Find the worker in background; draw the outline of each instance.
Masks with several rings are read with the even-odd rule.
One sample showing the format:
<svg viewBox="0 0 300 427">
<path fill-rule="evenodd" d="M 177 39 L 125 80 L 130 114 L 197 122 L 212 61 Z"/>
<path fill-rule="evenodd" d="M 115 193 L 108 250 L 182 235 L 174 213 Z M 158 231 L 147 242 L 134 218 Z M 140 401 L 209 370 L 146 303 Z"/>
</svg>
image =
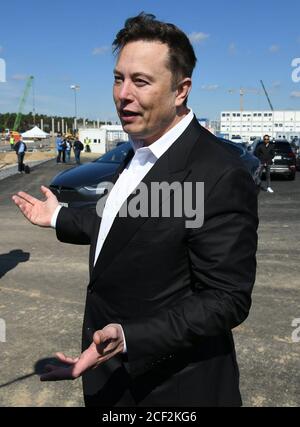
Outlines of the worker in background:
<svg viewBox="0 0 300 427">
<path fill-rule="evenodd" d="M 91 152 L 90 143 L 91 145 L 91 139 L 89 138 L 85 138 L 84 143 L 85 141 L 85 152 Z"/>
<path fill-rule="evenodd" d="M 15 151 L 18 157 L 18 171 L 19 173 L 23 173 L 24 169 L 24 160 L 25 152 L 27 151 L 27 147 L 25 143 L 24 143 L 22 138 L 20 135 L 19 140 L 14 146 Z"/>
<path fill-rule="evenodd" d="M 12 133 L 10 133 L 9 143 L 10 143 L 11 150 L 14 150 L 15 141 Z"/>
</svg>

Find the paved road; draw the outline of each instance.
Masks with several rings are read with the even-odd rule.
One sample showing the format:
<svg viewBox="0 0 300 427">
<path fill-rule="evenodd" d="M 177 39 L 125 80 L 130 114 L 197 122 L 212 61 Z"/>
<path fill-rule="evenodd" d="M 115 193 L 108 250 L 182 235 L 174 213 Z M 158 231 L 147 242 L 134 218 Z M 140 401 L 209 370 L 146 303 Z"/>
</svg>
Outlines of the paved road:
<svg viewBox="0 0 300 427">
<path fill-rule="evenodd" d="M 52 161 L 38 167 L 29 175 L 10 177 L 0 182 L 0 233 L 1 239 L 0 262 L 0 317 L 6 321 L 6 342 L 0 342 L 1 359 L 0 406 L 82 406 L 81 381 L 52 383 L 41 383 L 36 375 L 55 351 L 62 350 L 71 355 L 77 355 L 80 347 L 80 337 L 86 285 L 88 280 L 87 259 L 89 248 L 62 244 L 56 241 L 54 230 L 36 228 L 28 224 L 10 200 L 12 194 L 21 189 L 38 196 L 40 184 L 47 184 L 58 171 L 69 166 L 57 165 Z M 241 374 L 241 388 L 245 406 L 300 406 L 300 343 L 293 343 L 291 338 L 293 329 L 291 325 L 293 320 L 300 317 L 300 249 L 299 245 L 300 227 L 300 173 L 296 182 L 277 181 L 273 183 L 275 194 L 262 193 L 260 197 L 260 216 L 258 270 L 251 314 L 247 321 L 234 332 Z"/>
</svg>

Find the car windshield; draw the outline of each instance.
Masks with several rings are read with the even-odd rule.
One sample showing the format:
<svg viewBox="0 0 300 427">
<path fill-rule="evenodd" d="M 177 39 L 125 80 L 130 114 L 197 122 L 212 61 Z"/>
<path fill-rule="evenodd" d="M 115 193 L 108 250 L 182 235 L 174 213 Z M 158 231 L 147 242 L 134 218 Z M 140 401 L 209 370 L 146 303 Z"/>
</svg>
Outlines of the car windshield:
<svg viewBox="0 0 300 427">
<path fill-rule="evenodd" d="M 129 148 L 128 144 L 124 144 L 110 151 L 105 154 L 100 158 L 96 160 L 96 162 L 103 163 L 115 163 L 119 164 L 123 162 L 129 150 Z"/>
</svg>

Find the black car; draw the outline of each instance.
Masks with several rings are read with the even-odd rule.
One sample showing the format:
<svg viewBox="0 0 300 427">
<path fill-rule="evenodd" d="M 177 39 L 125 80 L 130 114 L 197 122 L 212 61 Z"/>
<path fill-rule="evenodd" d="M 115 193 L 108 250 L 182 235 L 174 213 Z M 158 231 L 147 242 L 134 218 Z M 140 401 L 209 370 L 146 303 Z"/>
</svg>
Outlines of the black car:
<svg viewBox="0 0 300 427">
<path fill-rule="evenodd" d="M 296 155 L 296 168 L 299 172 L 300 170 L 300 150 L 299 150 Z"/>
<path fill-rule="evenodd" d="M 296 138 L 298 139 L 295 139 L 291 142 L 292 148 L 295 154 L 296 158 L 296 170 L 300 171 L 300 139 Z"/>
<path fill-rule="evenodd" d="M 76 167 L 66 170 L 55 177 L 50 184 L 50 188 L 57 198 L 59 202 L 65 206 L 76 207 L 89 206 L 94 206 L 105 191 L 107 187 L 105 183 L 110 182 L 117 169 L 126 157 L 131 147 L 131 143 L 127 142 L 113 149 L 95 161 Z M 240 144 L 236 144 L 220 138 L 221 141 L 227 144 L 229 149 L 241 158 L 245 167 L 252 176 L 256 183 L 259 167 L 259 162 L 257 158 L 252 155 Z"/>
<path fill-rule="evenodd" d="M 58 174 L 52 181 L 50 187 L 51 191 L 55 194 L 59 202 L 65 206 L 78 207 L 89 205 L 95 205 L 99 199 L 104 193 L 106 189 L 105 182 L 110 182 L 120 164 L 125 160 L 131 146 L 128 142 L 120 145 L 94 161 L 64 171 Z"/>
<path fill-rule="evenodd" d="M 272 146 L 274 154 L 273 162 L 270 169 L 272 175 L 278 175 L 287 177 L 290 180 L 294 180 L 296 175 L 296 156 L 294 151 L 290 143 L 286 140 L 276 140 L 272 142 Z M 264 144 L 262 140 L 260 140 L 255 143 L 255 145 L 252 149 L 254 156 L 257 149 L 260 144 Z"/>
</svg>

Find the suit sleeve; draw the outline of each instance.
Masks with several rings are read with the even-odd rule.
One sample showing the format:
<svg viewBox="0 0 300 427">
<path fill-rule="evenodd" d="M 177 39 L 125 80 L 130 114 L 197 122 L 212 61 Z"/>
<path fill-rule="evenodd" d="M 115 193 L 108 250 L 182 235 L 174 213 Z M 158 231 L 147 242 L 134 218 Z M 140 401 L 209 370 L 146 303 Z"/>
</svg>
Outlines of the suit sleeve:
<svg viewBox="0 0 300 427">
<path fill-rule="evenodd" d="M 192 229 L 188 230 L 187 247 L 191 273 L 192 294 L 164 311 L 156 312 L 153 316 L 129 322 L 122 324 L 126 340 L 130 373 L 138 372 L 142 373 L 149 369 L 151 362 L 162 357 L 170 357 L 180 351 L 188 350 L 201 343 L 202 338 L 217 336 L 226 333 L 240 324 L 247 318 L 251 304 L 251 294 L 255 279 L 256 265 L 257 233 L 257 191 L 250 175 L 243 169 L 239 168 L 225 173 L 215 185 L 206 199 L 205 204 L 205 218 L 203 226 L 199 229 Z M 141 364 L 144 359 L 147 363 Z"/>
<path fill-rule="evenodd" d="M 56 233 L 57 237 L 61 242 L 80 245 L 89 245 L 91 242 L 92 234 L 95 230 L 95 226 L 98 218 L 96 212 L 95 212 L 88 208 L 85 209 L 67 208 L 62 207 L 60 211 L 57 218 L 56 225 Z"/>
</svg>

